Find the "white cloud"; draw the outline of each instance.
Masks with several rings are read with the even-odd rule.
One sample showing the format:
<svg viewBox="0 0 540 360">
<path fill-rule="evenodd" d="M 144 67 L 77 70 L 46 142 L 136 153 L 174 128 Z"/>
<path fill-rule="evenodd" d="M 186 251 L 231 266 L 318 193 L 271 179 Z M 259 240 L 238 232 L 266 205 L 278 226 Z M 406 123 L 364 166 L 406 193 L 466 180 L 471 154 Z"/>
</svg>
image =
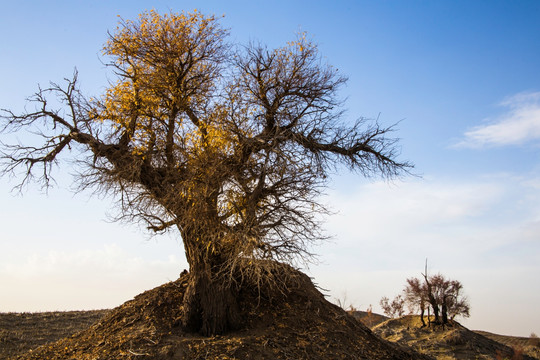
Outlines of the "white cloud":
<svg viewBox="0 0 540 360">
<path fill-rule="evenodd" d="M 332 205 L 339 213 L 329 219 L 328 230 L 336 236 L 336 241 L 348 250 L 345 254 L 338 254 L 349 258 L 355 250 L 360 263 L 367 268 L 377 268 L 394 269 L 393 264 L 399 267 L 427 257 L 439 257 L 441 261 L 448 261 L 455 256 L 459 262 L 475 261 L 478 266 L 486 265 L 486 254 L 516 243 L 531 241 L 537 237 L 540 223 L 540 194 L 537 186 L 539 182 L 532 177 L 525 178 L 506 174 L 499 174 L 475 179 L 458 181 L 430 179 L 409 181 L 394 185 L 381 182 L 364 184 L 347 192 L 331 194 Z M 330 252 L 340 252 L 340 246 L 336 246 Z M 381 255 L 379 259 L 374 258 L 373 253 Z"/>
<path fill-rule="evenodd" d="M 465 133 L 465 138 L 455 146 L 462 147 L 475 148 L 514 145 L 519 145 L 536 140 L 540 140 L 540 92 L 522 93 L 507 98 L 499 105 L 508 108 L 507 112 L 494 121 L 488 124 L 474 127 Z"/>
</svg>

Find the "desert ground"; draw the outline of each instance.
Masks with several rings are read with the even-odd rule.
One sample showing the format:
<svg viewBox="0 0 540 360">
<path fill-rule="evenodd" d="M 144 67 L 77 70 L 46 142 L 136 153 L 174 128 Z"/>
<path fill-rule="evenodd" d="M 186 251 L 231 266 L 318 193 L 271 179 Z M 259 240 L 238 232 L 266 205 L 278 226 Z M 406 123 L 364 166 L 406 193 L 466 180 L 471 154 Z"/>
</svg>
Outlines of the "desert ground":
<svg viewBox="0 0 540 360">
<path fill-rule="evenodd" d="M 418 317 L 409 315 L 396 319 L 389 319 L 381 315 L 356 311 L 346 311 L 327 301 L 306 276 L 299 274 L 296 286 L 284 298 L 259 298 L 248 291 L 243 293 L 242 307 L 246 318 L 245 326 L 237 331 L 221 336 L 205 337 L 184 333 L 178 325 L 181 299 L 186 285 L 185 277 L 148 291 L 114 309 L 106 310 L 34 313 L 0 313 L 0 359 L 232 359 L 416 359 L 459 360 L 472 359 L 523 360 L 540 359 L 540 340 L 536 338 L 523 338 L 497 335 L 482 331 L 470 331 L 456 322 L 446 327 L 422 327 Z"/>
</svg>

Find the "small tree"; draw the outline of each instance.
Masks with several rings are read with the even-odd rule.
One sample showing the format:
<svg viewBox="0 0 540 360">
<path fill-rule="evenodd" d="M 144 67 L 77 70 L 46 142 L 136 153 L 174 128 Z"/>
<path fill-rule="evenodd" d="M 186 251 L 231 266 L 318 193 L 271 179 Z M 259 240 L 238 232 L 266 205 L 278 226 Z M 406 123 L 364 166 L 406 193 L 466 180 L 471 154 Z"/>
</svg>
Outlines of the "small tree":
<svg viewBox="0 0 540 360">
<path fill-rule="evenodd" d="M 341 163 L 365 176 L 378 175 L 393 177 L 406 172 L 411 164 L 397 161 L 396 140 L 388 137 L 393 127 L 384 128 L 363 119 L 345 124 L 337 91 L 347 80 L 323 61 L 316 46 L 303 35 L 283 47 L 272 49 L 253 44 L 239 48 L 226 41 L 228 33 L 213 16 L 207 17 L 197 12 L 161 15 L 152 11 L 143 13 L 137 21 L 122 21 L 103 49 L 117 78 L 101 96 L 87 99 L 79 90 L 76 75 L 63 86 L 54 84 L 37 92 L 31 99 L 36 109 L 20 114 L 4 109 L 2 131 L 25 131 L 38 136 L 26 144 L 2 144 L 3 174 L 22 171 L 21 186 L 34 178 L 47 187 L 60 154 L 71 152 L 81 164 L 81 185 L 103 191 L 118 198 L 119 219 L 142 222 L 153 232 L 176 231 L 181 236 L 190 270 L 188 286 L 185 293 L 183 323 L 187 329 L 209 335 L 221 333 L 238 326 L 240 318 L 237 300 L 240 282 L 249 279 L 255 282 L 279 283 L 274 260 L 290 263 L 310 257 L 309 244 L 324 239 L 318 216 L 327 212 L 318 197 L 326 187 L 328 175 Z M 59 108 L 50 108 L 53 97 L 61 101 Z"/>
<path fill-rule="evenodd" d="M 398 295 L 390 302 L 389 298 L 385 296 L 380 301 L 380 305 L 383 310 L 384 314 L 391 318 L 399 317 L 403 316 L 404 312 L 404 308 L 405 300 L 401 295 Z"/>
</svg>

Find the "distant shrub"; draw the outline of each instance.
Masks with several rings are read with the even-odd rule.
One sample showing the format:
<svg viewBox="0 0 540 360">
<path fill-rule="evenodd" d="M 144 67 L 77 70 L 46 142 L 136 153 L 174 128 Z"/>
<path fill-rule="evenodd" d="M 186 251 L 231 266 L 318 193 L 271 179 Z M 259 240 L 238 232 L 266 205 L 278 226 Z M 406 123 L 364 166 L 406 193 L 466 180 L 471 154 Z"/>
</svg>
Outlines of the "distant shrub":
<svg viewBox="0 0 540 360">
<path fill-rule="evenodd" d="M 403 316 L 404 312 L 405 299 L 400 295 L 398 295 L 390 302 L 389 298 L 385 296 L 385 297 L 381 298 L 380 303 L 381 308 L 382 308 L 385 315 L 392 318 L 399 317 Z"/>
<path fill-rule="evenodd" d="M 448 279 L 441 274 L 431 275 L 427 275 L 427 261 L 426 264 L 425 273 L 421 273 L 423 278 L 410 278 L 406 280 L 407 284 L 404 290 L 405 300 L 412 312 L 419 310 L 422 323 L 425 327 L 424 316 L 426 309 L 428 321 L 431 325 L 430 308 L 433 310 L 434 319 L 433 323 L 436 324 L 446 325 L 457 316 L 470 317 L 470 305 L 467 298 L 462 293 L 463 286 L 459 281 Z"/>
<path fill-rule="evenodd" d="M 357 309 L 353 304 L 348 301 L 347 297 L 348 296 L 344 293 L 341 298 L 335 298 L 335 303 L 341 308 L 347 312 L 355 312 L 358 310 Z"/>
<path fill-rule="evenodd" d="M 533 331 L 530 335 L 529 344 L 532 346 L 540 348 L 540 339 Z"/>
</svg>

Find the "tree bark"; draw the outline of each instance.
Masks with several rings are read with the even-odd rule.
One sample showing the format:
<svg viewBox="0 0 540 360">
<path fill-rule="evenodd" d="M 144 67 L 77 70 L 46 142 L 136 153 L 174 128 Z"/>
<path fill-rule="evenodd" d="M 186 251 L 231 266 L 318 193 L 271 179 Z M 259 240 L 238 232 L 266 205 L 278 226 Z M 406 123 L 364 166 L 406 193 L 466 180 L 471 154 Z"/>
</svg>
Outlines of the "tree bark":
<svg viewBox="0 0 540 360">
<path fill-rule="evenodd" d="M 448 316 L 447 303 L 446 296 L 443 297 L 443 302 L 441 307 L 442 309 L 442 324 L 443 326 L 447 324 L 448 322 Z"/>
<path fill-rule="evenodd" d="M 426 269 L 425 274 L 422 274 L 425 280 L 428 299 L 428 301 L 433 309 L 435 319 L 434 323 L 438 324 L 440 323 L 439 318 L 439 310 L 437 302 L 432 292 L 432 286 L 428 279 L 427 272 L 427 260 L 426 262 Z"/>
<path fill-rule="evenodd" d="M 222 334 L 240 327 L 241 321 L 240 311 L 237 299 L 238 297 L 238 290 L 225 282 L 212 271 L 217 266 L 207 263 L 197 263 L 195 264 L 190 264 L 190 271 L 188 285 L 183 300 L 183 313 L 182 324 L 187 331 L 193 332 L 197 332 L 204 336 L 210 336 Z"/>
<path fill-rule="evenodd" d="M 426 324 L 424 320 L 425 306 L 423 301 L 422 301 L 420 306 L 421 308 L 420 318 L 423 325 L 421 326 L 424 327 L 426 326 Z M 429 322 L 429 319 L 428 320 Z"/>
<path fill-rule="evenodd" d="M 434 323 L 437 324 L 435 325 L 440 324 L 439 314 L 439 310 L 438 305 L 435 298 L 434 297 L 430 292 L 429 294 L 429 301 L 433 310 L 434 316 Z"/>
</svg>

